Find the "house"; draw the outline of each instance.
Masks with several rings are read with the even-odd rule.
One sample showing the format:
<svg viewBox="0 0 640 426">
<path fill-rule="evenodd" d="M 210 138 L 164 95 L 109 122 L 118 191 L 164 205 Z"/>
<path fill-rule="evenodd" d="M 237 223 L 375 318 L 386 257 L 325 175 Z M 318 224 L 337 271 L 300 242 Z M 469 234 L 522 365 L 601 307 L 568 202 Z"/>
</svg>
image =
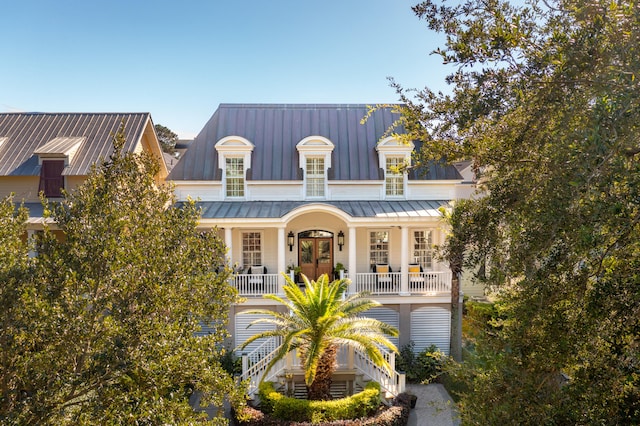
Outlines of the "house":
<svg viewBox="0 0 640 426">
<path fill-rule="evenodd" d="M 411 154 L 419 146 L 403 144 L 385 134 L 399 116 L 388 109 L 377 110 L 364 122 L 368 109 L 367 105 L 307 105 L 221 104 L 169 174 L 179 200 L 197 199 L 202 210 L 201 228 L 217 228 L 228 247 L 228 259 L 239 269 L 234 284 L 246 301 L 231 307 L 229 327 L 236 347 L 261 328 L 246 327 L 257 316 L 240 314 L 247 309 L 276 307 L 261 297 L 267 293 L 280 294 L 284 279 L 280 273 L 298 268 L 312 280 L 324 273 L 333 274 L 340 263 L 347 269 L 341 272 L 352 281 L 351 292 L 367 291 L 383 305 L 365 314 L 399 327 L 400 337 L 395 342 L 399 347 L 414 341 L 417 351 L 434 344 L 444 352 L 449 353 L 451 278 L 448 266 L 434 258 L 434 245 L 444 242 L 445 234 L 439 209 L 454 200 L 471 196 L 474 190 L 473 177 L 468 164 L 456 165 L 433 164 L 404 174 L 396 167 L 411 162 Z M 260 341 L 246 349 L 250 352 L 259 350 Z"/>
<path fill-rule="evenodd" d="M 107 159 L 113 150 L 112 138 L 124 121 L 126 142 L 124 149 L 130 152 L 151 152 L 158 158 L 160 169 L 156 180 L 163 183 L 168 173 L 149 113 L 0 113 L 0 197 L 5 197 L 14 192 L 16 202 L 23 202 L 31 214 L 27 226 L 28 234 L 43 228 L 42 206 L 39 199 L 40 191 L 50 200 L 60 199 L 63 190 L 70 191 L 82 183 L 88 174 L 92 165 L 102 159 Z"/>
</svg>

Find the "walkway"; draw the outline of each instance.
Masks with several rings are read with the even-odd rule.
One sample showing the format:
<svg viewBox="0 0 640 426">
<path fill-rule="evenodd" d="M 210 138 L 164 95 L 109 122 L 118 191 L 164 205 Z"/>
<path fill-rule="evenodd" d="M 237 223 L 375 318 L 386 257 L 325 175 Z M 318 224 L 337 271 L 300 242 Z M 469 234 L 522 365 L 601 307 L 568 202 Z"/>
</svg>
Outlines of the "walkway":
<svg viewBox="0 0 640 426">
<path fill-rule="evenodd" d="M 411 411 L 408 422 L 408 426 L 457 426 L 461 424 L 457 417 L 453 401 L 442 384 L 431 384 L 427 385 L 411 384 L 406 384 L 406 391 L 415 394 L 417 398 L 416 408 Z"/>
</svg>

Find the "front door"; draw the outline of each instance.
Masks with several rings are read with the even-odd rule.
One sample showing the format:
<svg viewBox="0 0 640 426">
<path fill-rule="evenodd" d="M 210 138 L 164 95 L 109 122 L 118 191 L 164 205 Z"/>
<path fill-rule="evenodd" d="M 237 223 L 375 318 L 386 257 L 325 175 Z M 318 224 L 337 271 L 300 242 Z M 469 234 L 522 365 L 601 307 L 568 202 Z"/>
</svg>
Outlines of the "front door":
<svg viewBox="0 0 640 426">
<path fill-rule="evenodd" d="M 301 273 L 305 275 L 311 280 L 316 280 L 321 274 L 328 274 L 330 279 L 333 268 L 333 258 L 332 253 L 333 239 L 330 237 L 299 237 L 299 264 L 301 268 Z"/>
</svg>

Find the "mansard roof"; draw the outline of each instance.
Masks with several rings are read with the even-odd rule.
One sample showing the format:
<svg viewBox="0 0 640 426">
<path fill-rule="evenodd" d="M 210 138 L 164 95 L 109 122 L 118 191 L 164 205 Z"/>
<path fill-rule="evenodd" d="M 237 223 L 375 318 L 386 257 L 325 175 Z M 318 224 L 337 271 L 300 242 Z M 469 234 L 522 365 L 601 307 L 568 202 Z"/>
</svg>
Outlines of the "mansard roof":
<svg viewBox="0 0 640 426">
<path fill-rule="evenodd" d="M 399 117 L 389 109 L 380 109 L 373 113 L 365 123 L 360 123 L 368 111 L 368 106 L 363 104 L 221 104 L 172 171 L 168 179 L 179 181 L 187 180 L 204 181 L 221 179 L 221 171 L 218 167 L 218 153 L 215 147 L 216 143 L 225 137 L 236 136 L 246 139 L 255 146 L 247 179 L 264 181 L 301 180 L 303 175 L 300 170 L 299 155 L 296 145 L 306 137 L 317 136 L 328 139 L 335 147 L 332 153 L 332 166 L 328 173 L 329 180 L 379 180 L 383 178 L 383 171 L 379 169 L 378 154 L 374 148 L 385 133 Z M 460 175 L 453 166 L 431 165 L 427 174 L 412 173 L 409 179 L 461 179 Z"/>
<path fill-rule="evenodd" d="M 113 150 L 112 137 L 118 130 L 121 123 L 125 120 L 126 151 L 133 151 L 138 144 L 149 125 L 153 127 L 149 113 L 0 113 L 0 176 L 34 176 L 40 173 L 38 154 L 53 155 L 55 150 L 61 153 L 73 145 L 78 145 L 72 161 L 65 169 L 64 175 L 87 175 L 92 164 L 103 158 L 108 158 Z"/>
</svg>

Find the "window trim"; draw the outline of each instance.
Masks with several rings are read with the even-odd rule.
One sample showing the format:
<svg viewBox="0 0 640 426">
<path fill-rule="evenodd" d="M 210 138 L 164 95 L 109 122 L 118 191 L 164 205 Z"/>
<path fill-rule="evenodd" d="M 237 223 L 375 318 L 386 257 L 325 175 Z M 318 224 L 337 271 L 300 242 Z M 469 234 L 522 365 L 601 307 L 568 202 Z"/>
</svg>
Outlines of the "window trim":
<svg viewBox="0 0 640 426">
<path fill-rule="evenodd" d="M 238 200 L 244 200 L 248 199 L 247 172 L 251 167 L 252 153 L 255 147 L 250 141 L 240 136 L 226 136 L 221 139 L 215 144 L 215 148 L 218 154 L 218 166 L 222 171 L 222 175 L 221 179 L 222 189 L 221 195 L 223 199 Z M 243 196 L 231 196 L 227 195 L 227 158 L 243 158 Z"/>
<path fill-rule="evenodd" d="M 379 264 L 383 263 L 390 264 L 390 252 L 391 234 L 391 230 L 387 228 L 383 228 L 379 229 L 367 229 L 367 245 L 369 264 L 370 270 L 374 264 Z M 381 259 L 373 259 L 372 240 L 372 233 L 386 233 L 386 243 L 380 243 L 382 244 L 386 244 L 386 249 L 383 250 L 387 252 L 386 253 L 386 262 Z M 382 250 L 375 250 L 381 252 Z"/>
<path fill-rule="evenodd" d="M 417 228 L 411 230 L 411 234 L 410 255 L 411 263 L 416 263 L 422 266 L 424 270 L 434 270 L 435 261 L 434 257 L 435 247 L 435 229 L 431 228 Z M 416 243 L 417 245 L 416 236 L 416 232 L 423 232 L 428 233 L 430 237 L 427 241 L 430 239 L 430 248 L 422 249 L 416 249 Z M 420 261 L 420 256 L 416 256 L 416 251 L 422 251 L 429 252 L 430 256 L 430 265 L 424 264 Z"/>
<path fill-rule="evenodd" d="M 240 231 L 240 244 L 242 263 L 243 268 L 247 269 L 255 265 L 264 265 L 264 234 L 263 230 L 255 230 L 248 229 Z M 248 253 L 245 250 L 245 234 L 250 234 L 250 233 L 259 235 L 260 248 L 259 253 L 260 258 L 260 262 L 256 263 L 250 262 L 252 264 L 247 264 L 245 261 L 245 253 Z M 251 252 L 255 254 L 255 251 Z"/>
<path fill-rule="evenodd" d="M 335 146 L 329 139 L 321 136 L 314 135 L 302 139 L 296 146 L 299 156 L 299 165 L 303 172 L 303 184 L 302 193 L 304 199 L 313 200 L 324 200 L 330 198 L 328 179 L 328 169 L 332 167 L 331 160 L 331 156 Z M 308 183 L 307 162 L 309 158 L 322 158 L 324 162 L 323 166 L 324 176 L 324 194 L 319 196 L 313 195 L 309 195 L 308 190 Z"/>
<path fill-rule="evenodd" d="M 412 142 L 405 143 L 392 137 L 387 137 L 376 146 L 379 158 L 379 167 L 382 171 L 384 176 L 382 183 L 381 196 L 382 199 L 407 199 L 407 186 L 408 178 L 407 173 L 403 172 L 402 189 L 402 194 L 394 195 L 387 195 L 387 158 L 401 158 L 406 165 L 411 166 L 411 155 L 415 146 Z"/>
</svg>

